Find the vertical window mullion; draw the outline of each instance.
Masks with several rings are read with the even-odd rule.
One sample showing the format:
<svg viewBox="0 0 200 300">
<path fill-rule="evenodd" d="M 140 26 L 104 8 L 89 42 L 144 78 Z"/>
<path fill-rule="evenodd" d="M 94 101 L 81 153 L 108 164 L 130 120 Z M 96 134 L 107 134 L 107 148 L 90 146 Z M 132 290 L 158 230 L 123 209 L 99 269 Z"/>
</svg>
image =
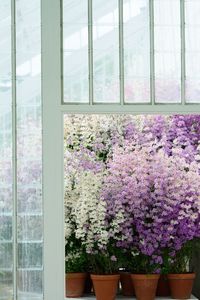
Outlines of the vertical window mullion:
<svg viewBox="0 0 200 300">
<path fill-rule="evenodd" d="M 124 48 L 123 31 L 123 0 L 119 0 L 118 6 L 119 12 L 119 67 L 120 91 L 120 104 L 123 105 L 124 103 L 124 50 L 123 52 Z"/>
<path fill-rule="evenodd" d="M 149 0 L 149 17 L 150 35 L 150 88 L 151 100 L 151 104 L 154 105 L 155 103 L 155 62 L 154 53 L 155 55 L 154 46 L 154 0 Z"/>
<path fill-rule="evenodd" d="M 18 299 L 17 298 L 17 257 L 18 249 L 17 245 L 18 245 L 17 237 L 18 233 L 17 226 L 17 128 L 17 123 L 16 100 L 16 9 L 15 0 L 11 0 L 11 27 L 12 29 L 11 36 L 12 58 L 11 56 L 12 64 L 12 158 L 13 190 L 13 219 L 12 224 L 13 246 L 13 296 L 14 300 Z"/>
<path fill-rule="evenodd" d="M 89 104 L 92 105 L 94 101 L 93 84 L 93 16 L 92 9 L 93 11 L 92 4 L 92 0 L 88 0 L 88 54 L 89 72 Z"/>
<path fill-rule="evenodd" d="M 181 29 L 181 102 L 184 106 L 185 102 L 185 0 L 180 0 L 180 11 Z"/>
</svg>

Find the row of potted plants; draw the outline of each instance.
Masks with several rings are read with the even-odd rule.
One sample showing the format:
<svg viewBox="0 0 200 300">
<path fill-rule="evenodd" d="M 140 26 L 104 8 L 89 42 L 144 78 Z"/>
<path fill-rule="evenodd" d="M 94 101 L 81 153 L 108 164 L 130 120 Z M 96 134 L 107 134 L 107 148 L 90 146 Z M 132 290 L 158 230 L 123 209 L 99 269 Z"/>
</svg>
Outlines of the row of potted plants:
<svg viewBox="0 0 200 300">
<path fill-rule="evenodd" d="M 85 293 L 91 293 L 92 286 L 97 300 L 114 299 L 119 289 L 119 281 L 120 283 L 121 291 L 124 296 L 136 296 L 137 299 L 144 300 L 153 300 L 156 296 L 170 296 L 175 299 L 189 299 L 191 295 L 193 283 L 195 277 L 195 273 L 189 272 L 188 263 L 192 255 L 193 250 L 199 246 L 199 240 L 194 240 L 185 244 L 180 251 L 178 251 L 173 263 L 169 263 L 169 258 L 166 257 L 159 274 L 154 273 L 156 266 L 149 265 L 149 258 L 139 253 L 136 258 L 133 254 L 116 249 L 116 255 L 113 255 L 113 247 L 111 252 L 92 254 L 88 255 L 83 247 L 78 242 L 74 240 L 77 247 L 78 243 L 80 248 L 76 248 L 76 253 L 70 255 L 69 248 L 66 263 L 66 297 L 81 297 Z"/>
<path fill-rule="evenodd" d="M 160 274 L 166 274 L 172 283 L 179 280 L 171 280 L 172 274 L 189 273 L 189 263 L 193 250 L 197 247 L 200 235 L 200 122 L 196 116 L 184 116 L 140 118 L 119 118 L 119 122 L 113 117 L 112 122 L 106 122 L 106 118 L 92 117 L 86 121 L 84 119 L 77 129 L 80 120 L 73 116 L 74 129 L 68 124 L 66 131 L 65 150 L 66 183 L 65 201 L 66 272 L 84 271 L 80 268 L 72 270 L 77 263 L 85 263 L 86 271 L 92 274 L 93 286 L 98 300 L 115 299 L 112 297 L 98 296 L 95 280 L 97 275 L 115 276 L 119 282 L 119 272 L 120 267 L 131 272 L 137 299 L 154 300 L 156 287 Z M 151 294 L 143 282 L 141 293 L 137 289 L 141 284 L 141 275 L 155 284 Z M 178 299 L 185 299 L 186 296 L 179 295 Z M 109 289 L 99 288 L 104 292 Z M 188 293 L 192 293 L 190 287 Z M 175 284 L 170 283 L 171 287 Z"/>
</svg>

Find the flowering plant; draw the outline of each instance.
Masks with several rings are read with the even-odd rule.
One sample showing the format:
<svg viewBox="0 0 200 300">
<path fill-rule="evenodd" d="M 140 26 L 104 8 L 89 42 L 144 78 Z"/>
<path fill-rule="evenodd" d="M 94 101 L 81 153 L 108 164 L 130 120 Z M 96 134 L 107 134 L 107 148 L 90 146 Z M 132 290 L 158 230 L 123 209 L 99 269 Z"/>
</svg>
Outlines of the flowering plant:
<svg viewBox="0 0 200 300">
<path fill-rule="evenodd" d="M 172 263 L 170 258 L 169 256 L 169 260 L 167 263 L 164 267 L 164 272 L 169 273 L 186 273 L 190 271 L 191 271 L 191 264 L 190 264 L 194 253 L 196 250 L 200 250 L 200 240 L 199 238 L 195 238 L 195 239 L 188 241 L 184 244 L 180 250 L 176 252 L 176 254 Z"/>
<path fill-rule="evenodd" d="M 165 271 L 178 264 L 178 256 L 183 257 L 184 247 L 200 235 L 200 146 L 200 116 L 189 115 L 161 116 L 80 116 L 66 117 L 65 128 L 65 171 L 66 242 L 73 233 L 90 257 L 93 272 L 100 273 L 108 273 L 115 272 L 119 266 L 138 272 L 151 273 Z M 123 261 L 124 252 L 130 259 L 129 263 Z"/>
<path fill-rule="evenodd" d="M 119 256 L 119 249 L 116 249 L 115 246 L 110 243 L 110 244 L 107 245 L 105 250 L 101 250 L 97 247 L 98 248 L 91 253 L 90 253 L 89 257 L 91 269 L 91 273 L 98 274 L 98 275 L 113 274 L 117 273 L 119 268 L 119 260 L 118 262 Z"/>
<path fill-rule="evenodd" d="M 105 180 L 102 190 L 102 195 L 107 204 L 107 209 L 106 218 L 110 224 L 116 221 L 116 216 L 120 211 L 123 219 L 119 220 L 118 233 L 119 239 L 117 243 L 118 247 L 134 249 L 142 255 L 149 259 L 149 264 L 150 271 L 154 265 L 154 272 L 160 272 L 163 264 L 163 256 L 167 248 L 171 257 L 175 256 L 176 252 L 188 241 L 200 236 L 200 184 L 199 165 L 195 162 L 188 164 L 184 158 L 176 156 L 168 156 L 161 147 L 158 151 L 159 145 L 151 143 L 148 145 L 139 146 L 134 143 L 126 142 L 123 147 L 115 147 L 113 157 L 109 164 L 108 175 Z"/>
<path fill-rule="evenodd" d="M 65 246 L 65 272 L 67 273 L 76 272 L 80 273 L 81 272 L 86 272 L 88 268 L 88 263 L 87 254 L 84 247 L 81 242 L 80 240 L 76 239 L 74 234 L 72 234 L 68 240 Z"/>
</svg>

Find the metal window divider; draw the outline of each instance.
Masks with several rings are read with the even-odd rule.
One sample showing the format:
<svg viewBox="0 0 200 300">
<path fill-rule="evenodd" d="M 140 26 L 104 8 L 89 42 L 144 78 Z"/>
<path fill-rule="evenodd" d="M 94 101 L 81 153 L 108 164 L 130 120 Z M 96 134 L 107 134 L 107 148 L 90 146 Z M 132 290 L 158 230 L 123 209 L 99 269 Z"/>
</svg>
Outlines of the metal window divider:
<svg viewBox="0 0 200 300">
<path fill-rule="evenodd" d="M 154 40 L 154 0 L 149 0 L 149 21 L 150 39 L 150 91 L 151 105 L 155 105 L 155 59 Z"/>
<path fill-rule="evenodd" d="M 17 112 L 16 89 L 16 0 L 11 0 L 11 50 L 12 80 L 12 175 L 13 173 L 12 183 L 13 191 L 12 189 L 13 197 L 13 211 L 12 224 L 13 244 L 13 296 L 14 300 L 17 300 L 17 254 L 18 250 L 17 237 L 17 184 Z"/>
<path fill-rule="evenodd" d="M 92 0 L 88 0 L 88 55 L 89 79 L 89 105 L 93 105 L 94 100 L 93 81 L 93 11 Z"/>
<path fill-rule="evenodd" d="M 119 21 L 119 71 L 120 95 L 120 104 L 123 105 L 125 100 L 124 97 L 124 44 L 123 27 L 123 0 L 118 0 Z"/>
<path fill-rule="evenodd" d="M 182 105 L 184 105 L 186 104 L 185 95 L 185 68 L 186 70 L 185 63 L 185 0 L 180 0 L 180 15 L 181 39 L 181 101 Z"/>
</svg>

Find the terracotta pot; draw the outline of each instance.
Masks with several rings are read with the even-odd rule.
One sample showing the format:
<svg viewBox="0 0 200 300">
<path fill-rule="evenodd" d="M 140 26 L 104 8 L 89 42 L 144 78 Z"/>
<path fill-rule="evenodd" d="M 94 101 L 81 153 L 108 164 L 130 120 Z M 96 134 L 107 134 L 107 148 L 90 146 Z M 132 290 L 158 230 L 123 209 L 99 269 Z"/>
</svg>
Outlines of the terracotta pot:
<svg viewBox="0 0 200 300">
<path fill-rule="evenodd" d="M 118 286 L 120 275 L 95 275 L 91 274 L 91 278 L 93 283 L 94 290 L 96 298 L 96 300 L 114 300 L 116 296 Z"/>
<path fill-rule="evenodd" d="M 133 282 L 132 281 L 131 277 L 131 273 L 127 272 L 120 272 L 120 279 L 122 290 L 122 294 L 125 296 L 131 296 L 135 295 L 134 290 Z"/>
<path fill-rule="evenodd" d="M 155 298 L 157 286 L 160 275 L 161 274 L 131 274 L 131 276 L 134 286 L 136 296 L 137 300 L 154 300 Z"/>
<path fill-rule="evenodd" d="M 169 284 L 168 280 L 167 275 L 161 275 L 159 279 L 156 293 L 157 296 L 161 296 L 163 297 L 170 296 L 170 291 Z"/>
<path fill-rule="evenodd" d="M 77 298 L 75 297 L 80 297 L 83 295 L 87 273 L 67 273 L 66 276 L 66 297 Z"/>
<path fill-rule="evenodd" d="M 195 273 L 184 273 L 182 274 L 168 274 L 168 277 L 171 294 L 172 298 L 177 299 L 189 299 L 191 296 L 193 284 L 195 276 Z"/>
</svg>

